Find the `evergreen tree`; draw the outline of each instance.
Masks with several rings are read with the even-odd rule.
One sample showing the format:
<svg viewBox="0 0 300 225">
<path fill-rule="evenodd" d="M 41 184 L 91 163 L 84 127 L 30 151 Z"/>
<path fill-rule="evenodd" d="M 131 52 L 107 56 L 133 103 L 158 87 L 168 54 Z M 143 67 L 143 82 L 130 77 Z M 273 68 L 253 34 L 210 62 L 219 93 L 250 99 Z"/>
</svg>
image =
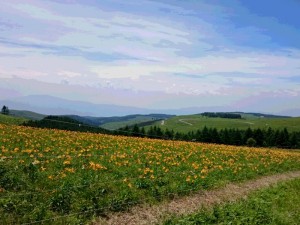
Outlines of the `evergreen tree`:
<svg viewBox="0 0 300 225">
<path fill-rule="evenodd" d="M 158 138 L 163 138 L 164 134 L 163 130 L 159 127 L 156 127 L 156 134 Z"/>
<path fill-rule="evenodd" d="M 289 134 L 286 128 L 284 128 L 281 132 L 282 137 L 283 141 L 282 145 L 280 146 L 286 148 L 290 148 L 290 139 Z"/>
<path fill-rule="evenodd" d="M 202 139 L 202 133 L 200 129 L 199 129 L 196 131 L 195 138 L 197 141 L 201 141 Z"/>
<path fill-rule="evenodd" d="M 211 138 L 213 143 L 221 143 L 221 140 L 220 135 L 217 129 L 215 128 L 213 129 L 212 129 L 210 133 L 211 133 Z"/>
<path fill-rule="evenodd" d="M 174 139 L 177 140 L 182 140 L 182 134 L 178 132 L 176 132 L 174 136 Z"/>
<path fill-rule="evenodd" d="M 259 146 L 263 146 L 264 138 L 264 136 L 262 131 L 259 127 L 258 129 L 254 130 L 253 135 L 253 137 L 256 141 L 256 145 Z"/>
<path fill-rule="evenodd" d="M 230 138 L 228 129 L 225 128 L 224 130 L 221 130 L 221 136 L 220 134 L 221 139 L 221 143 L 226 144 L 230 144 Z"/>
<path fill-rule="evenodd" d="M 174 137 L 174 130 L 172 129 L 171 131 L 167 129 L 165 132 L 165 136 L 169 137 L 167 138 L 169 139 L 173 139 Z"/>
<path fill-rule="evenodd" d="M 293 132 L 291 135 L 290 140 L 290 144 L 291 148 L 297 148 L 298 144 L 297 136 L 296 132 Z"/>
<path fill-rule="evenodd" d="M 274 134 L 273 141 L 274 145 L 272 146 L 276 146 L 279 147 L 280 146 L 282 141 L 281 138 L 279 130 L 276 130 Z"/>
<path fill-rule="evenodd" d="M 141 136 L 140 131 L 140 130 L 137 124 L 136 123 L 132 129 L 132 135 L 135 136 L 139 136 L 137 137 Z"/>
<path fill-rule="evenodd" d="M 233 136 L 233 144 L 236 145 L 242 145 L 243 142 L 242 139 L 241 131 L 237 129 L 233 131 L 234 135 Z"/>
<path fill-rule="evenodd" d="M 128 125 L 127 125 L 123 128 L 122 132 L 123 130 L 122 135 L 129 136 L 131 135 L 131 132 Z"/>
<path fill-rule="evenodd" d="M 205 126 L 202 131 L 201 140 L 201 141 L 206 142 L 210 142 L 210 137 L 208 128 Z"/>
<path fill-rule="evenodd" d="M 253 133 L 250 127 L 248 127 L 244 134 L 243 141 L 244 144 L 247 144 L 247 141 L 248 139 L 253 137 Z"/>
<path fill-rule="evenodd" d="M 266 146 L 270 146 L 268 147 L 274 146 L 274 132 L 270 126 L 267 131 L 266 131 L 264 136 L 265 138 Z"/>
<path fill-rule="evenodd" d="M 192 140 L 190 141 L 195 140 L 195 136 L 194 131 L 190 131 L 187 133 L 188 139 L 188 140 Z"/>
<path fill-rule="evenodd" d="M 145 128 L 143 127 L 140 129 L 141 137 L 145 137 L 146 131 L 145 133 Z"/>
<path fill-rule="evenodd" d="M 1 113 L 1 114 L 5 115 L 9 115 L 9 108 L 8 107 L 4 105 L 2 108 Z"/>
<path fill-rule="evenodd" d="M 147 134 L 149 138 L 154 138 L 155 134 L 154 128 L 151 126 L 148 131 Z"/>
</svg>

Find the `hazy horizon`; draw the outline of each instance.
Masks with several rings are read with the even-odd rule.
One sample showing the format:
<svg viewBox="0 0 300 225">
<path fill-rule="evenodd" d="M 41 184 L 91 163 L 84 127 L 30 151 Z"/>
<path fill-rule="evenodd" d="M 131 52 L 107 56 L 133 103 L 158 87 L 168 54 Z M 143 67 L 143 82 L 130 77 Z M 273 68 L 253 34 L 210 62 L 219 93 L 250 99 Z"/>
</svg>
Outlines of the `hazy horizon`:
<svg viewBox="0 0 300 225">
<path fill-rule="evenodd" d="M 141 0 L 123 1 L 119 0 L 87 1 L 76 0 L 58 1 L 47 1 L 33 0 L 23 1 L 14 0 L 0 3 L 0 100 L 9 100 L 34 95 L 46 95 L 74 101 L 81 101 L 96 104 L 109 104 L 157 110 L 192 108 L 223 108 L 229 111 L 247 111 L 300 116 L 300 19 L 300 2 L 295 0 L 277 1 L 218 0 L 214 1 Z"/>
</svg>

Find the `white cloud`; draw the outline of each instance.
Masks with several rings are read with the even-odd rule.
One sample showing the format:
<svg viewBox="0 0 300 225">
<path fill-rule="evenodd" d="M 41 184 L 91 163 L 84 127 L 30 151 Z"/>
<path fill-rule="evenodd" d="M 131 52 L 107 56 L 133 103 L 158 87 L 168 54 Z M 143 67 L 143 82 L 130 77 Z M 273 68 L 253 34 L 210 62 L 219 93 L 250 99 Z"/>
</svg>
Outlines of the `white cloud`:
<svg viewBox="0 0 300 225">
<path fill-rule="evenodd" d="M 80 77 L 83 75 L 77 72 L 67 71 L 63 70 L 65 71 L 61 71 L 57 73 L 59 76 L 67 77 L 68 78 Z"/>
<path fill-rule="evenodd" d="M 58 46 L 68 46 L 77 48 L 88 52 L 121 53 L 129 53 L 124 50 L 124 46 L 130 47 L 135 46 L 141 49 L 150 47 L 158 52 L 162 47 L 154 47 L 153 45 L 166 41 L 173 45 L 184 44 L 192 44 L 189 38 L 189 32 L 185 31 L 182 27 L 178 28 L 176 24 L 165 24 L 151 21 L 151 18 L 143 17 L 118 11 L 116 12 L 107 12 L 98 8 L 88 7 L 81 9 L 90 12 L 91 16 L 65 16 L 50 10 L 29 4 L 20 3 L 9 6 L 19 11 L 25 13 L 30 17 L 42 21 L 46 24 L 50 22 L 58 22 L 63 27 L 67 28 L 67 32 L 56 39 L 54 43 Z M 48 43 L 47 40 L 33 34 L 30 36 L 25 36 L 20 40 L 43 44 Z M 78 10 L 78 5 L 71 5 L 65 6 L 52 3 L 51 7 L 69 7 L 65 10 Z"/>
<path fill-rule="evenodd" d="M 257 92 L 266 91 L 284 91 L 293 96 L 300 85 L 280 78 L 298 77 L 300 73 L 300 50 L 293 48 L 277 48 L 272 51 L 254 48 L 237 46 L 233 43 L 229 43 L 227 35 L 232 37 L 237 33 L 231 32 L 235 29 L 232 25 L 226 34 L 218 33 L 220 26 L 228 27 L 223 18 L 221 24 L 194 16 L 192 11 L 168 18 L 168 14 L 156 16 L 123 10 L 119 8 L 110 11 L 100 7 L 70 4 L 37 1 L 33 0 L 26 3 L 19 1 L 1 3 L 3 16 L 9 15 L 9 20 L 20 25 L 17 30 L 5 30 L 0 40 L 0 77 L 18 76 L 53 83 L 60 83 L 96 86 L 121 90 L 145 91 L 190 96 L 208 95 L 215 96 L 226 96 L 230 99 L 250 95 L 253 90 Z M 242 40 L 244 35 L 247 42 L 253 37 L 259 37 L 265 41 L 269 38 L 259 36 L 260 29 L 254 27 L 236 28 Z M 157 4 L 165 10 L 181 10 L 168 5 L 149 1 L 146 5 Z M 225 16 L 225 11 L 219 10 L 221 18 Z M 39 27 L 33 26 L 38 22 Z"/>
<path fill-rule="evenodd" d="M 263 54 L 255 53 L 257 54 L 241 53 L 238 52 L 230 54 L 218 52 L 213 56 L 209 56 L 198 58 L 185 58 L 173 56 L 173 58 L 169 58 L 156 62 L 127 60 L 105 63 L 100 63 L 90 70 L 97 73 L 99 77 L 119 78 L 122 77 L 132 77 L 147 76 L 157 74 L 174 74 L 178 73 L 195 75 L 196 76 L 200 76 L 218 73 L 243 73 L 258 74 L 261 78 L 268 77 L 274 77 L 295 76 L 300 74 L 300 66 L 299 68 L 300 57 L 296 56 L 276 55 L 263 53 Z"/>
</svg>

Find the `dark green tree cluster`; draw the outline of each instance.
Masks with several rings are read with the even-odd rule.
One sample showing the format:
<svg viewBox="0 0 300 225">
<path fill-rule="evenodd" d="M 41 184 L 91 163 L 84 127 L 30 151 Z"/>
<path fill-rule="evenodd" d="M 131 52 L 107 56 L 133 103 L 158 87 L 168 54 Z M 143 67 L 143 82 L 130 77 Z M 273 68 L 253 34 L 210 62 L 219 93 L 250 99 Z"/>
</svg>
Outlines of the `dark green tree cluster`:
<svg viewBox="0 0 300 225">
<path fill-rule="evenodd" d="M 215 118 L 219 117 L 220 118 L 238 119 L 242 119 L 241 115 L 236 113 L 226 113 L 218 112 L 220 113 L 209 112 L 205 112 L 200 114 L 203 116 Z"/>
<path fill-rule="evenodd" d="M 155 126 L 152 126 L 146 131 L 144 127 L 142 127 L 140 128 L 137 124 L 133 126 L 130 127 L 128 126 L 119 129 L 115 131 L 114 130 L 114 134 L 121 135 L 129 136 L 144 137 L 154 138 L 163 139 L 174 139 L 175 136 L 178 136 L 178 140 L 179 140 L 179 136 L 172 130 L 167 130 L 169 129 L 163 130 L 159 127 Z"/>
<path fill-rule="evenodd" d="M 87 125 L 80 122 L 74 119 L 70 118 L 66 116 L 48 116 L 41 120 L 34 120 L 36 121 L 31 120 L 23 123 L 24 126 L 28 126 L 35 127 L 43 128 L 56 129 L 74 131 L 84 132 L 99 133 L 110 133 L 110 132 L 102 128 L 94 126 Z"/>
<path fill-rule="evenodd" d="M 247 130 L 233 129 L 226 129 L 218 130 L 215 128 L 209 128 L 205 127 L 196 131 L 191 131 L 187 133 L 183 133 L 175 132 L 172 130 L 163 130 L 159 127 L 155 126 L 151 126 L 146 132 L 144 128 L 140 128 L 136 125 L 132 127 L 126 127 L 115 132 L 115 134 L 131 136 L 144 137 L 177 140 L 191 141 L 222 144 L 230 145 L 247 146 L 268 147 L 291 148 L 300 148 L 300 132 L 288 132 L 286 128 L 279 130 L 275 130 L 271 128 L 267 129 L 268 130 L 257 128 L 259 129 L 254 129 L 248 128 Z"/>
<path fill-rule="evenodd" d="M 1 114 L 5 115 L 9 115 L 9 111 L 10 112 L 8 107 L 4 105 L 1 110 Z"/>
</svg>

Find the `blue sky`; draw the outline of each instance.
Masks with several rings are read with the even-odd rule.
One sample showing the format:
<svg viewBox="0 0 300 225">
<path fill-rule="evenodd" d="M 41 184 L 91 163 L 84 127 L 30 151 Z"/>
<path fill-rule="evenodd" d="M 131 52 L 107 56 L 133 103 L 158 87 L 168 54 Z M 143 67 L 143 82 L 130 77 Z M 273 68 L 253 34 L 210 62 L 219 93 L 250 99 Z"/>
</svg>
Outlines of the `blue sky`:
<svg viewBox="0 0 300 225">
<path fill-rule="evenodd" d="M 271 112 L 279 112 L 296 108 L 300 110 L 300 19 L 300 2 L 296 0 L 239 0 L 185 0 L 128 0 L 87 0 L 83 1 L 71 0 L 62 1 L 13 0 L 0 2 L 0 73 L 2 93 L 14 92 L 18 95 L 45 94 L 76 100 L 81 100 L 97 103 L 108 103 L 153 108 L 175 108 L 207 106 L 228 106 L 235 110 L 247 110 Z M 24 79 L 41 82 L 39 87 L 20 87 L 17 80 Z M 46 91 L 40 86 L 49 84 L 53 87 Z M 74 93 L 74 86 L 79 90 Z"/>
</svg>

